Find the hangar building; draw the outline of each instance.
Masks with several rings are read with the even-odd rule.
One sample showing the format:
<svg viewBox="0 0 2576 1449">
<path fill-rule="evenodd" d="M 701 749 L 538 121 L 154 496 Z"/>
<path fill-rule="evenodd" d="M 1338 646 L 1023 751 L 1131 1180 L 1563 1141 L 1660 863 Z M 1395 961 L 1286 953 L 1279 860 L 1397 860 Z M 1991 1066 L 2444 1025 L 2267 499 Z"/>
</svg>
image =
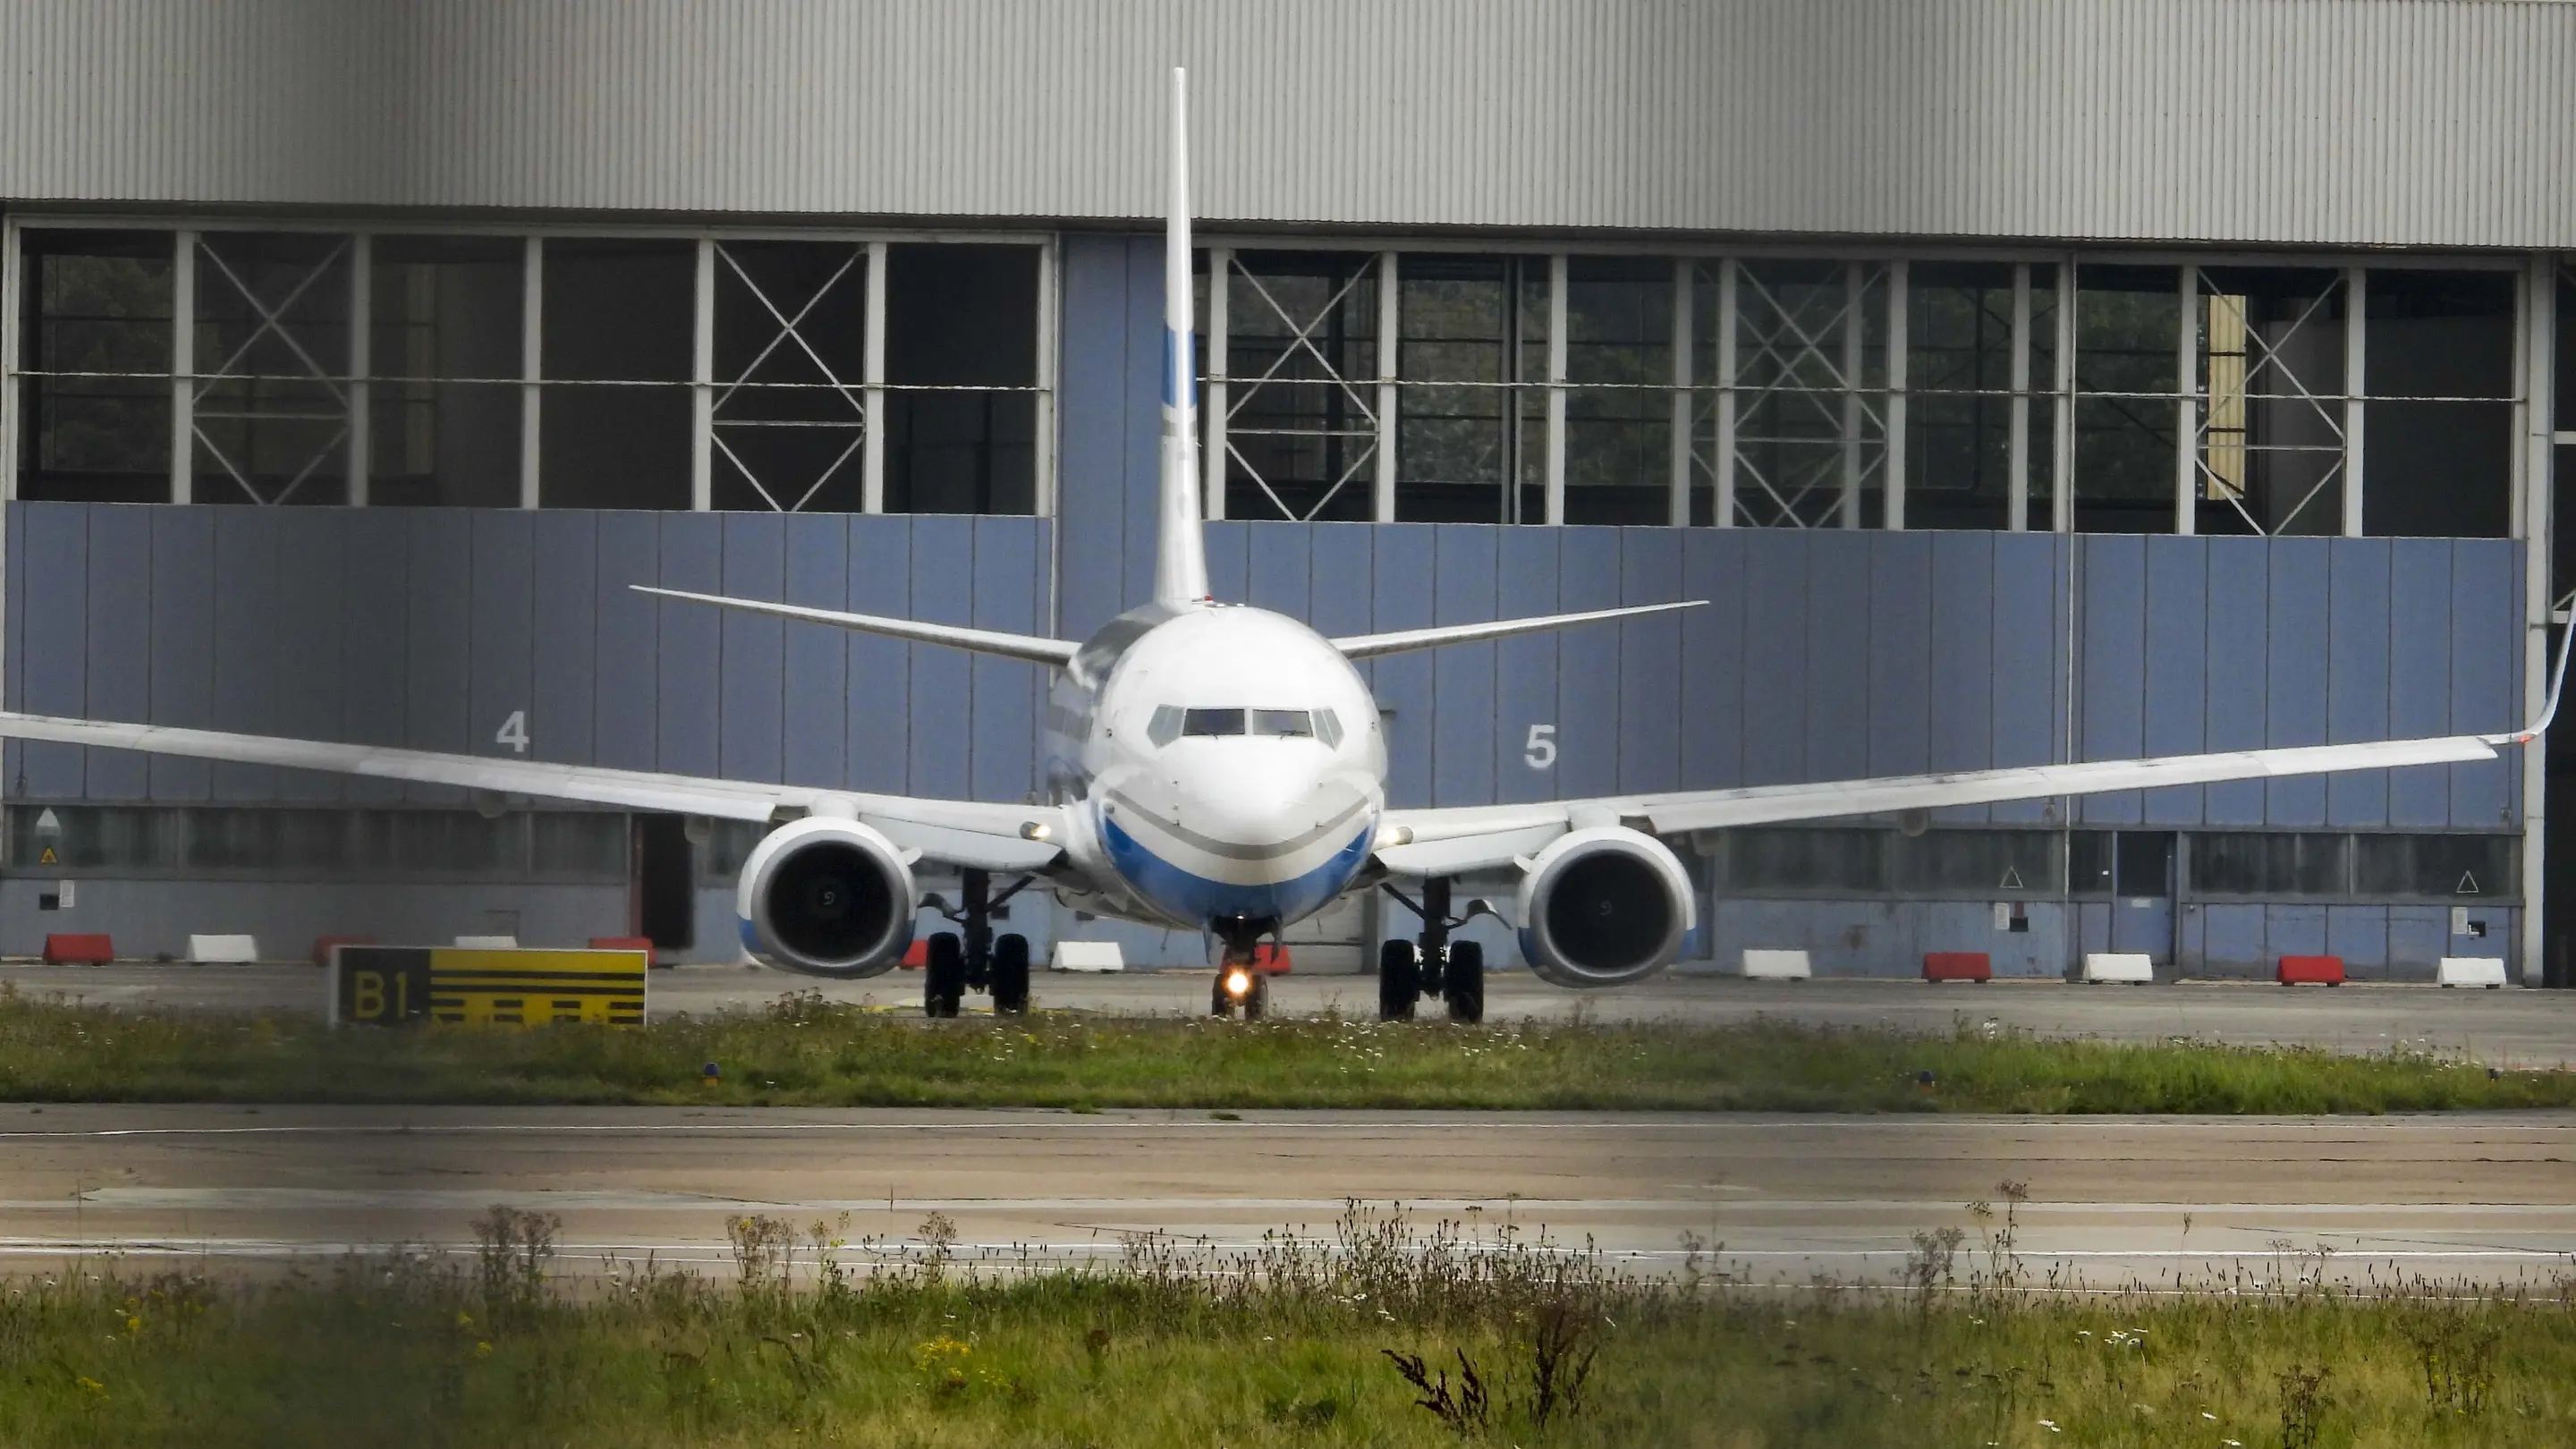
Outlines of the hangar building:
<svg viewBox="0 0 2576 1449">
<path fill-rule="evenodd" d="M 2548 621 L 2574 570 L 2549 539 L 2576 460 L 2576 4 L 2480 0 L 1326 0 L 1283 6 L 1016 0 L 32 0 L 0 9 L 6 699 L 27 710 L 865 788 L 1017 800 L 1032 790 L 1041 683 L 1028 666 L 641 599 L 632 582 L 1079 636 L 1144 595 L 1149 577 L 1165 68 L 1191 69 L 1210 516 L 1218 590 L 1347 633 L 1684 596 L 1713 602 L 1690 616 L 1376 662 L 1400 801 L 1452 804 L 2512 728 L 2541 698 Z M 2281 953 L 2336 952 L 2356 977 L 2425 978 L 2438 955 L 2502 955 L 2524 982 L 2557 981 L 2568 927 L 2553 763 L 2537 748 L 2511 761 L 1715 834 L 1688 843 L 1707 896 L 1696 956 L 1724 969 L 1744 946 L 1807 947 L 1823 972 L 1911 975 L 1923 950 L 1991 950 L 2002 973 L 2056 975 L 2083 949 L 2145 949 L 2186 975 L 2264 974 Z M 683 955 L 724 958 L 741 829 L 243 767 L 10 745 L 0 951 L 28 953 L 47 929 L 113 929 L 125 953 L 178 952 L 187 932 L 252 931 L 278 956 L 325 932 L 566 942 L 641 928 Z M 1313 928 L 1317 965 L 1405 924 L 1359 906 Z M 1106 931 L 1024 896 L 1013 930 Z M 1194 959 L 1201 944 L 1128 934 L 1144 959 Z"/>
</svg>

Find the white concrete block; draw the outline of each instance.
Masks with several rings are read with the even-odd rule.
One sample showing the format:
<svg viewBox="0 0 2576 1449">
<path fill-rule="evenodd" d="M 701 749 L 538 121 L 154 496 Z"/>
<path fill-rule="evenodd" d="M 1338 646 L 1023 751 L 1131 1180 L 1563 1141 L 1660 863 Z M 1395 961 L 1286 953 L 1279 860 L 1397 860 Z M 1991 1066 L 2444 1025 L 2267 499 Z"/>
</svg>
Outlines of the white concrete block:
<svg viewBox="0 0 2576 1449">
<path fill-rule="evenodd" d="M 454 941 L 454 946 L 459 949 L 488 950 L 517 950 L 520 944 L 514 935 L 458 935 Z"/>
<path fill-rule="evenodd" d="M 2101 953 L 2086 953 L 2083 963 L 2082 979 L 2089 983 L 2151 984 L 2153 980 L 2153 962 L 2149 955 L 2141 953 Z"/>
<path fill-rule="evenodd" d="M 202 964 L 253 964 L 260 959 L 255 937 L 245 934 L 192 934 L 189 938 L 188 960 Z"/>
<path fill-rule="evenodd" d="M 1120 972 L 1124 970 L 1123 953 L 1118 942 L 1112 941 L 1091 941 L 1059 940 L 1054 945 L 1048 969 L 1064 972 Z"/>
<path fill-rule="evenodd" d="M 1791 980 L 1812 978 L 1809 954 L 1803 950 L 1788 950 L 1747 948 L 1742 952 L 1743 974 L 1746 979 Z"/>
<path fill-rule="evenodd" d="M 2468 987 L 2501 988 L 2507 984 L 2505 964 L 2500 958 L 2442 957 L 2437 964 L 2437 983 L 2443 987 Z"/>
</svg>

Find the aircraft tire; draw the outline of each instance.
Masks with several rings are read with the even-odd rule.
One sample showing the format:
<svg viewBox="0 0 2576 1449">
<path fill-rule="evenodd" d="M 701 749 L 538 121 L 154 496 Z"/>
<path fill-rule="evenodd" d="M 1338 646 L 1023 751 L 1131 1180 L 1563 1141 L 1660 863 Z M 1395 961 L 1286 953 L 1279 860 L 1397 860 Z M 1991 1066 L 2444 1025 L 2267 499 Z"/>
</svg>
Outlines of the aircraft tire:
<svg viewBox="0 0 2576 1449">
<path fill-rule="evenodd" d="M 1379 961 L 1379 1019 L 1383 1021 L 1413 1020 L 1418 997 L 1420 976 L 1415 946 L 1411 941 L 1392 940 L 1382 943 Z"/>
<path fill-rule="evenodd" d="M 1025 1015 L 1030 1005 L 1030 947 L 1026 937 L 1018 934 L 1005 934 L 995 939 L 990 970 L 990 991 L 994 1011 L 998 1014 Z"/>
<path fill-rule="evenodd" d="M 1234 1004 L 1225 989 L 1225 968 L 1221 966 L 1212 978 L 1211 987 L 1211 1016 L 1220 1019 L 1232 1018 Z"/>
<path fill-rule="evenodd" d="M 1268 1013 L 1269 977 L 1266 973 L 1256 971 L 1253 976 L 1252 987 L 1242 1003 L 1243 1020 L 1255 1021 L 1264 1019 Z"/>
<path fill-rule="evenodd" d="M 1479 1023 L 1483 1020 L 1485 1000 L 1485 975 L 1481 944 L 1471 941 L 1455 941 L 1448 948 L 1443 994 L 1449 1019 L 1454 1022 Z"/>
<path fill-rule="evenodd" d="M 953 1018 L 958 1015 L 965 984 L 965 964 L 962 940 L 955 932 L 940 932 L 928 937 L 924 975 L 925 1015 L 933 1019 Z"/>
</svg>

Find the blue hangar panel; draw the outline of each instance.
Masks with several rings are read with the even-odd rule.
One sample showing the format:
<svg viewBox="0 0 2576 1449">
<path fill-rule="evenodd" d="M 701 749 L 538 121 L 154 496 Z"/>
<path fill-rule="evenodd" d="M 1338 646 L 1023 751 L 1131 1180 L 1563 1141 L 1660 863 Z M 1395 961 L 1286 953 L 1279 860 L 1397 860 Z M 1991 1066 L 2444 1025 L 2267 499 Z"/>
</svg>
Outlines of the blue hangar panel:
<svg viewBox="0 0 2576 1449">
<path fill-rule="evenodd" d="M 911 731 L 907 789 L 915 795 L 960 799 L 968 794 L 973 673 L 967 653 L 946 647 L 918 646 L 909 649 L 910 698 L 918 726 Z M 920 515 L 913 520 L 914 569 L 909 617 L 927 622 L 967 625 L 974 623 L 973 520 L 962 516 Z"/>
<path fill-rule="evenodd" d="M 1931 689 L 1932 569 L 1936 535 L 1925 533 L 1875 535 L 1872 565 L 1867 578 L 1870 595 L 1868 774 L 1879 776 L 1917 774 L 1929 769 Z"/>
<path fill-rule="evenodd" d="M 646 770 L 661 768 L 659 699 L 661 662 L 660 628 L 665 609 L 682 607 L 635 592 L 632 585 L 659 585 L 663 579 L 660 515 L 639 512 L 604 512 L 597 514 L 594 605 L 596 691 L 592 715 L 593 761 L 606 766 Z"/>
<path fill-rule="evenodd" d="M 470 684 L 471 536 L 473 513 L 455 510 L 419 509 L 404 512 L 408 558 L 407 599 L 406 743 L 412 748 L 471 754 Z M 408 785 L 405 798 L 418 802 L 462 804 L 466 792 L 446 786 Z M 230 585 L 219 574 L 218 593 Z"/>
<path fill-rule="evenodd" d="M 213 700 L 216 729 L 274 735 L 283 731 L 275 705 L 281 664 L 277 651 L 279 512 L 262 507 L 226 507 L 219 511 L 215 527 L 214 662 Z M 219 800 L 255 802 L 282 798 L 278 771 L 270 767 L 218 764 L 213 769 L 214 795 Z M 448 634 L 461 661 L 466 583 L 461 566 L 450 581 L 449 599 L 458 614 Z M 460 539 L 466 520 L 458 518 L 455 527 Z"/>
<path fill-rule="evenodd" d="M 2039 534 L 1995 534 L 1992 604 L 1992 765 L 1997 768 L 2063 759 L 2068 609 L 2066 576 L 2073 539 Z M 2033 823 L 2047 818 L 2045 802 L 2017 802 L 1990 806 L 1990 819 Z"/>
<path fill-rule="evenodd" d="M 1618 624 L 1619 698 L 1618 789 L 1621 793 L 1676 790 L 1681 780 L 1680 712 L 1681 616 L 1666 615 Z M 1620 530 L 1622 605 L 1672 603 L 1682 598 L 1682 536 L 1670 528 L 1631 527 Z"/>
<path fill-rule="evenodd" d="M 1882 535 L 1840 530 L 1804 531 L 1808 555 L 1803 624 L 1806 648 L 1804 737 L 1807 745 L 1800 779 L 1821 780 L 1868 776 L 1870 591 L 1873 545 Z"/>
<path fill-rule="evenodd" d="M 857 790 L 898 793 L 907 789 L 913 716 L 909 646 L 898 641 L 852 631 L 846 640 L 845 745 L 847 786 Z M 912 609 L 914 519 L 906 514 L 850 517 L 847 592 L 851 611 L 901 617 Z M 925 728 L 938 728 L 935 717 L 925 723 Z"/>
<path fill-rule="evenodd" d="M 513 759 L 532 758 L 532 733 L 540 724 L 533 707 L 534 574 L 540 564 L 534 553 L 535 512 L 494 510 L 475 513 L 472 540 L 473 585 L 469 647 L 470 702 L 466 727 L 473 753 Z"/>
<path fill-rule="evenodd" d="M 539 565 L 532 572 L 529 707 L 530 758 L 556 763 L 591 763 L 595 758 L 595 700 L 597 687 L 598 547 L 600 514 L 585 511 L 541 510 L 533 514 L 532 552 Z"/>
<path fill-rule="evenodd" d="M 89 717 L 125 721 L 150 720 L 151 560 L 151 509 L 132 505 L 91 508 L 88 516 L 86 571 L 88 592 L 84 711 Z M 85 795 L 94 800 L 142 800 L 149 792 L 149 757 L 132 751 L 91 750 L 85 765 Z M 315 671 L 325 686 L 336 691 L 339 678 L 336 669 Z M 323 628 L 336 630 L 339 611 L 333 608 Z M 336 555 L 329 549 L 313 555 L 327 561 Z M 336 644 L 325 657 L 337 661 Z"/>
<path fill-rule="evenodd" d="M 2145 540 L 2143 751 L 2151 755 L 2200 754 L 2206 747 L 2208 547 L 2204 539 L 2153 535 Z M 2195 785 L 2142 792 L 2142 817 L 2150 825 L 2192 825 L 2201 819 L 2204 792 Z"/>
<path fill-rule="evenodd" d="M 2331 549 L 2335 541 L 2318 538 L 2272 539 L 2266 683 L 2268 687 L 2266 745 L 2272 747 L 2318 745 L 2328 741 Z M 2266 823 L 2276 827 L 2315 829 L 2325 824 L 2327 785 L 2322 777 L 2266 781 Z"/>
<path fill-rule="evenodd" d="M 2262 539 L 2229 537 L 2208 540 L 2206 631 L 2206 748 L 2211 751 L 2256 749 L 2267 743 L 2271 543 Z M 2264 818 L 2265 797 L 2262 782 L 2236 782 L 2204 787 L 2204 821 L 2214 825 L 2260 826 Z"/>
<path fill-rule="evenodd" d="M 2400 539 L 2391 541 L 2389 724 L 2394 737 L 2414 738 L 2443 735 L 2451 729 L 2451 685 L 2452 549 L 2449 540 Z M 2444 829 L 2450 822 L 2450 767 L 2436 765 L 2392 771 L 2389 775 L 2389 825 L 2407 829 Z"/>
<path fill-rule="evenodd" d="M 786 700 L 785 625 L 781 620 L 725 609 L 720 616 L 718 755 L 721 773 L 730 778 L 774 782 L 781 778 Z M 742 512 L 723 515 L 722 594 L 774 602 L 783 599 L 787 514 Z"/>
<path fill-rule="evenodd" d="M 2146 711 L 2145 607 L 2148 601 L 2145 537 L 2137 535 L 2096 535 L 2080 539 L 2080 626 L 2077 758 L 2122 760 L 2143 754 L 2143 728 Z M 2084 797 L 2075 802 L 2075 819 L 2088 824 L 2140 824 L 2144 807 L 2140 792 L 2125 791 Z"/>
<path fill-rule="evenodd" d="M 1130 371 L 1152 376 L 1153 361 L 1130 355 L 1130 310 L 1144 302 L 1132 297 L 1129 237 L 1073 235 L 1065 238 L 1062 251 L 1062 333 L 1058 391 L 1058 515 L 1063 532 L 1059 614 L 1066 637 L 1083 638 L 1136 601 L 1126 596 L 1127 495 L 1133 483 L 1129 450 Z M 1146 479 L 1152 478 L 1152 462 L 1144 461 Z"/>
<path fill-rule="evenodd" d="M 1554 737 L 1559 723 L 1558 676 L 1562 647 L 1559 632 L 1549 631 L 1500 640 L 1495 645 L 1495 702 L 1494 779 L 1498 802 L 1525 802 L 1556 797 L 1556 766 L 1562 747 Z M 1499 617 L 1539 616 L 1565 610 L 1559 587 L 1561 541 L 1558 530 L 1522 527 L 1498 529 L 1496 596 Z"/>
<path fill-rule="evenodd" d="M 651 600 L 657 613 L 656 664 L 657 767 L 663 771 L 687 774 L 719 774 L 723 610 L 677 600 Z M 722 593 L 722 514 L 667 513 L 656 516 L 660 535 L 659 584 L 665 588 L 704 593 Z"/>
<path fill-rule="evenodd" d="M 1050 670 L 1022 661 L 974 655 L 968 789 L 976 800 L 1022 801 L 1037 787 L 1034 758 L 1038 737 L 1039 699 Z M 974 625 L 1017 633 L 1044 633 L 1044 524 L 1030 517 L 990 517 L 973 520 Z"/>
<path fill-rule="evenodd" d="M 846 789 L 847 733 L 845 722 L 849 631 L 816 624 L 788 623 L 783 627 L 783 708 L 782 778 L 789 783 Z M 791 604 L 848 612 L 848 515 L 799 513 L 782 516 L 785 528 L 784 599 Z"/>
<path fill-rule="evenodd" d="M 346 614 L 341 668 L 344 685 L 343 728 L 350 742 L 395 747 L 408 746 L 410 510 L 354 510 L 343 531 L 344 554 L 337 567 Z M 164 685 L 163 650 L 173 641 L 171 617 L 161 608 L 160 595 L 183 579 L 211 605 L 212 577 L 192 578 L 190 553 L 202 546 L 210 550 L 212 509 L 158 509 L 155 527 L 155 719 L 164 723 L 190 723 L 170 716 L 173 700 Z M 394 781 L 351 779 L 346 794 L 353 803 L 383 805 L 404 800 L 404 786 Z M 163 771 L 176 768 L 205 769 L 194 762 L 154 762 L 155 797 L 170 798 Z M 184 662 L 177 666 L 177 678 L 187 676 Z"/>
<path fill-rule="evenodd" d="M 1431 803 L 1434 718 L 1434 651 L 1415 651 L 1381 658 L 1372 664 L 1377 703 L 1388 724 L 1389 803 L 1416 807 Z M 1367 632 L 1384 632 L 1429 626 L 1434 620 L 1435 526 L 1396 524 L 1376 527 L 1372 551 L 1372 612 Z"/>
<path fill-rule="evenodd" d="M 2522 655 L 2518 604 L 2521 587 L 2519 545 L 2509 540 L 2454 540 L 2453 546 L 2452 687 L 2451 729 L 2458 732 L 2503 732 L 2523 722 L 2518 683 Z M 2519 818 L 2517 782 L 2521 751 L 2509 751 L 2499 760 L 2451 766 L 2451 828 L 2491 830 L 2511 824 Z"/>
<path fill-rule="evenodd" d="M 1496 739 L 1496 644 L 1459 645 L 1430 652 L 1434 736 L 1430 803 L 1443 806 L 1485 804 L 1495 801 Z M 1486 526 L 1446 524 L 1434 526 L 1436 594 L 1434 623 L 1448 625 L 1497 619 L 1497 530 Z"/>
<path fill-rule="evenodd" d="M 276 509 L 278 560 L 274 646 L 278 658 L 273 719 L 278 732 L 300 739 L 345 740 L 345 675 L 341 664 L 349 615 L 344 602 L 347 577 L 339 562 L 346 554 L 351 511 L 333 508 Z M 281 798 L 333 803 L 348 798 L 350 777 L 329 772 L 281 771 L 276 779 Z M 502 588 L 503 606 L 492 611 L 524 630 L 527 600 Z"/>
<path fill-rule="evenodd" d="M 1927 717 L 1927 769 L 1971 770 L 1991 767 L 1993 750 L 1994 536 L 1987 533 L 1945 532 L 1933 535 L 1932 573 L 1925 613 L 1929 620 L 1931 657 Z M 1990 814 L 1984 805 L 1936 811 L 1936 819 L 1946 823 L 1982 823 Z"/>
<path fill-rule="evenodd" d="M 2339 743 L 2391 738 L 2390 689 L 2392 642 L 2390 610 L 2392 553 L 2388 539 L 2358 539 L 2337 541 L 2331 561 L 2329 639 L 2327 666 L 2327 725 L 2330 739 Z M 2326 780 L 2328 825 L 2338 828 L 2375 828 L 2388 824 L 2389 775 L 2383 770 L 2334 775 Z"/>
<path fill-rule="evenodd" d="M 1561 632 L 1556 723 L 1560 757 L 1554 769 L 1556 793 L 1567 798 L 1615 793 L 1618 789 L 1619 703 L 1619 653 L 1613 625 Z M 1621 601 L 1620 529 L 1597 526 L 1561 528 L 1559 590 L 1561 609 L 1576 612 L 1616 607 Z"/>
<path fill-rule="evenodd" d="M 22 707 L 33 712 L 78 716 L 86 705 L 87 507 L 79 504 L 36 503 L 21 506 L 21 528 L 12 535 L 25 537 L 25 555 L 13 559 L 13 576 L 25 578 L 24 596 L 18 605 L 23 658 L 20 685 Z M 19 761 L 26 788 L 14 792 L 34 798 L 69 799 L 80 797 L 84 784 L 83 752 L 79 747 L 34 743 L 23 745 Z"/>
<path fill-rule="evenodd" d="M 1744 586 L 1742 561 L 1747 533 L 1734 529 L 1690 530 L 1683 535 L 1683 597 L 1706 601 L 1706 606 L 1684 612 L 1680 628 L 1680 743 L 1683 788 L 1726 788 L 1742 783 Z"/>
</svg>

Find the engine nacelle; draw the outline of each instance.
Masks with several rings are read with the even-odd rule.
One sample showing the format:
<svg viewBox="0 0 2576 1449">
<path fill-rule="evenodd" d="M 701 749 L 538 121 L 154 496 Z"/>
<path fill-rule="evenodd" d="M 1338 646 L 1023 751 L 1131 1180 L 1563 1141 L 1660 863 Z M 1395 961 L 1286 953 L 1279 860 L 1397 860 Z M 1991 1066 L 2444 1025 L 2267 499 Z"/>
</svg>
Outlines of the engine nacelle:
<svg viewBox="0 0 2576 1449">
<path fill-rule="evenodd" d="M 1645 978 L 1676 961 L 1695 922 L 1695 892 L 1678 858 L 1657 837 L 1614 825 L 1573 831 L 1548 844 L 1526 869 L 1516 898 L 1522 952 L 1536 975 L 1558 986 L 1578 989 L 1620 985 Z"/>
<path fill-rule="evenodd" d="M 918 895 L 907 855 L 875 828 L 849 818 L 810 817 L 779 827 L 764 838 L 743 862 L 736 910 L 745 947 L 763 963 L 810 975 L 849 980 L 876 976 L 896 966 L 912 941 Z"/>
</svg>

